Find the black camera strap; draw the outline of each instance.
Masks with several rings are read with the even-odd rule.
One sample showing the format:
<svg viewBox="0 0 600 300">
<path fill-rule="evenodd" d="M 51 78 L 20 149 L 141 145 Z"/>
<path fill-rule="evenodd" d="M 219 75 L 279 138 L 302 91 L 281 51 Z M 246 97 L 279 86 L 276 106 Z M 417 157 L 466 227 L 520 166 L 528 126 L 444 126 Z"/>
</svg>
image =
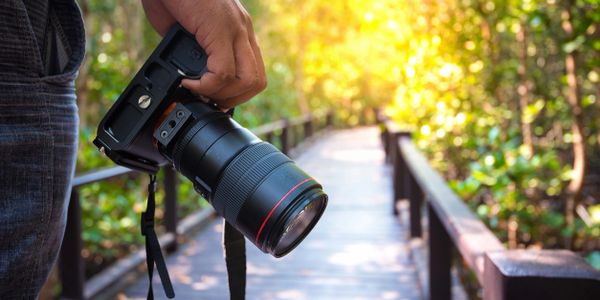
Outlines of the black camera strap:
<svg viewBox="0 0 600 300">
<path fill-rule="evenodd" d="M 235 228 L 231 224 L 224 220 L 223 245 L 224 254 L 227 268 L 230 297 L 231 300 L 241 300 L 245 299 L 246 273 L 245 237 Z"/>
<path fill-rule="evenodd" d="M 230 300 L 245 300 L 246 275 L 246 259 L 245 238 L 238 230 L 225 220 L 224 220 L 223 243 L 223 250 L 226 263 L 228 278 L 230 296 Z M 231 118 L 233 116 L 235 108 L 231 108 L 226 112 Z"/>
<path fill-rule="evenodd" d="M 155 263 L 159 274 L 165 293 L 168 298 L 173 298 L 175 294 L 161 250 L 160 245 L 154 227 L 156 180 L 156 175 L 151 174 L 148 186 L 148 198 L 146 211 L 142 212 L 141 221 L 141 231 L 145 238 L 146 259 L 149 281 L 147 300 L 154 300 L 152 283 L 153 273 Z M 230 297 L 231 300 L 245 300 L 246 271 L 245 238 L 239 231 L 226 221 L 224 219 L 223 248 L 227 269 Z"/>
<path fill-rule="evenodd" d="M 150 181 L 148 185 L 148 198 L 146 211 L 141 213 L 141 231 L 145 238 L 146 259 L 149 281 L 149 287 L 147 297 L 148 300 L 154 300 L 152 282 L 154 266 L 155 264 L 164 289 L 165 293 L 168 298 L 173 298 L 175 295 L 161 250 L 160 246 L 154 227 L 155 205 L 156 179 L 156 174 L 150 174 Z"/>
</svg>

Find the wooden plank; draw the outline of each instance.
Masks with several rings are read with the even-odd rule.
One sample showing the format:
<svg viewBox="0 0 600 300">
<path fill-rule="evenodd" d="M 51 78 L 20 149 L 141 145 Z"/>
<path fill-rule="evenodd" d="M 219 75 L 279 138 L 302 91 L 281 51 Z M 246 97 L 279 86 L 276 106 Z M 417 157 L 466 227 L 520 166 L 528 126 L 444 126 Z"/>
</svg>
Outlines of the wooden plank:
<svg viewBox="0 0 600 300">
<path fill-rule="evenodd" d="M 409 169 L 425 194 L 433 209 L 464 259 L 477 276 L 479 282 L 483 285 L 483 276 L 485 252 L 498 251 L 505 249 L 502 244 L 477 216 L 472 213 L 469 208 L 450 188 L 445 181 L 429 164 L 427 160 L 416 148 L 410 138 L 402 137 L 399 142 L 399 146 Z"/>
</svg>

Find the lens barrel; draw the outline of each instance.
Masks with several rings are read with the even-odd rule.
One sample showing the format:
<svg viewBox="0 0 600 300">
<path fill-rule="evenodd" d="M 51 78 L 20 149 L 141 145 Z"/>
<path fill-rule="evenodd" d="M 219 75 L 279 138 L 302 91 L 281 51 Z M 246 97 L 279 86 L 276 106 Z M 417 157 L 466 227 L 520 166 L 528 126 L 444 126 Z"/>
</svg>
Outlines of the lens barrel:
<svg viewBox="0 0 600 300">
<path fill-rule="evenodd" d="M 162 128 L 171 121 L 171 127 L 182 126 L 165 145 L 159 145 L 159 151 L 172 161 L 177 170 L 193 182 L 195 189 L 211 203 L 216 211 L 264 252 L 280 257 L 290 252 L 304 239 L 321 217 L 327 204 L 327 196 L 318 182 L 303 171 L 290 159 L 270 144 L 261 140 L 248 130 L 241 126 L 226 114 L 208 104 L 197 102 L 178 103 L 163 123 Z M 186 115 L 191 116 L 184 126 L 173 122 Z"/>
</svg>

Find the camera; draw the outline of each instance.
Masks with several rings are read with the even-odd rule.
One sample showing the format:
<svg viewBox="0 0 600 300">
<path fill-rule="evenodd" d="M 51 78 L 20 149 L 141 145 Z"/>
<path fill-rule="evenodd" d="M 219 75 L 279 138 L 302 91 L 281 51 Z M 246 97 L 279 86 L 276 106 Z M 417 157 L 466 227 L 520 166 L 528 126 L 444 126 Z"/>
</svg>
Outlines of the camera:
<svg viewBox="0 0 600 300">
<path fill-rule="evenodd" d="M 117 164 L 148 173 L 156 173 L 161 166 L 170 164 L 192 182 L 196 191 L 209 201 L 219 214 L 264 252 L 279 257 L 289 253 L 303 240 L 319 220 L 327 205 L 328 198 L 317 181 L 298 167 L 293 161 L 270 144 L 261 140 L 226 113 L 180 86 L 182 78 L 200 78 L 206 71 L 207 55 L 192 36 L 177 23 L 163 39 L 104 117 L 98 127 L 97 136 L 93 142 L 101 151 Z"/>
</svg>

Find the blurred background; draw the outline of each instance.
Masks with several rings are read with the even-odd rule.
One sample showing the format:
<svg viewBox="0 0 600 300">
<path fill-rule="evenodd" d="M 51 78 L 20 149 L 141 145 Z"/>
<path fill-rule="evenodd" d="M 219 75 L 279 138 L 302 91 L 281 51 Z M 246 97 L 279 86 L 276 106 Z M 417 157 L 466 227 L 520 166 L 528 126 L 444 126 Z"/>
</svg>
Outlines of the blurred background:
<svg viewBox="0 0 600 300">
<path fill-rule="evenodd" d="M 582 254 L 594 267 L 600 268 L 600 66 L 600 0 L 560 1 L 556 0 L 494 1 L 462 0 L 427 1 L 367 0 L 247 0 L 242 2 L 252 16 L 267 69 L 268 89 L 236 110 L 236 120 L 250 128 L 285 117 L 334 109 L 336 126 L 347 127 L 374 123 L 374 110 L 379 109 L 413 134 L 417 144 L 453 188 L 509 248 L 567 248 Z M 81 124 L 77 174 L 112 165 L 91 143 L 98 122 L 160 40 L 147 21 L 139 0 L 78 0 L 84 15 L 87 33 L 87 52 L 77 83 Z M 94 274 L 143 243 L 138 227 L 138 216 L 143 208 L 144 190 L 139 188 L 144 179 L 133 176 L 81 187 L 83 234 L 87 276 Z M 184 183 L 178 193 L 187 200 L 180 203 L 180 214 L 184 215 L 208 205 Z"/>
</svg>

